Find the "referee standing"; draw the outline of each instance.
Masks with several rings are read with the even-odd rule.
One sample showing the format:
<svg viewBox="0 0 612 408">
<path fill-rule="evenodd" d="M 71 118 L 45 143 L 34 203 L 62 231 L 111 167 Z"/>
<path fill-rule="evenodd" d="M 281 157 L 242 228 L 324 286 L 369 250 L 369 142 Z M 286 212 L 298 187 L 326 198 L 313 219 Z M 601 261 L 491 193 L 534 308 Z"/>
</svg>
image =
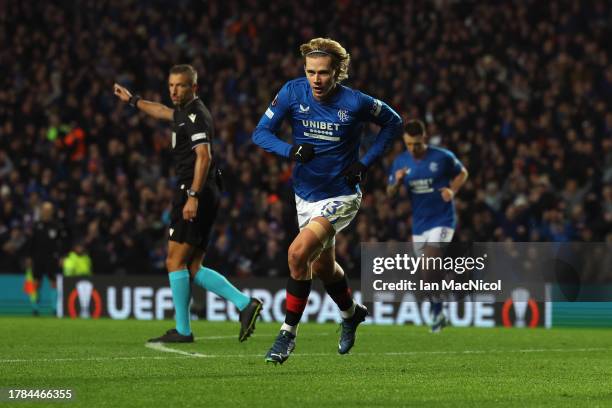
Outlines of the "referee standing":
<svg viewBox="0 0 612 408">
<path fill-rule="evenodd" d="M 48 277 L 51 287 L 51 299 L 52 309 L 56 308 L 57 295 L 56 290 L 56 276 L 61 273 L 60 261 L 62 256 L 66 253 L 67 236 L 67 232 L 60 223 L 54 217 L 54 205 L 50 202 L 44 202 L 41 207 L 39 220 L 33 226 L 32 234 L 28 242 L 28 263 L 31 264 L 34 283 L 35 299 L 33 306 L 33 314 L 38 315 L 41 301 L 40 290 L 44 276 Z"/>
<path fill-rule="evenodd" d="M 219 205 L 220 178 L 214 165 L 211 145 L 214 134 L 213 120 L 208 109 L 197 96 L 197 73 L 191 65 L 176 65 L 169 71 L 168 86 L 174 109 L 159 103 L 141 99 L 138 95 L 132 95 L 124 86 L 114 84 L 114 93 L 121 100 L 155 118 L 174 122 L 171 147 L 178 181 L 174 197 L 169 232 L 168 253 L 166 263 L 175 309 L 176 328 L 167 331 L 164 335 L 148 340 L 152 342 L 193 342 L 193 335 L 191 331 L 189 307 L 191 297 L 190 276 L 196 284 L 232 302 L 240 311 L 240 328 L 239 341 L 245 341 L 255 329 L 255 322 L 261 311 L 262 304 L 260 300 L 244 295 L 219 273 L 202 265 L 205 253 Z"/>
</svg>

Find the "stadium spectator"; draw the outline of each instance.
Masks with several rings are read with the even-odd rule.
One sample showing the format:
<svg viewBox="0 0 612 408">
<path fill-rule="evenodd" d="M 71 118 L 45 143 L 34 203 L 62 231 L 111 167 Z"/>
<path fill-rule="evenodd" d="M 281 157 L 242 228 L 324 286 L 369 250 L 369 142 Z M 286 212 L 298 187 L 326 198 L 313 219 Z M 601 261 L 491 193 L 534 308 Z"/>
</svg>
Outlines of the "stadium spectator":
<svg viewBox="0 0 612 408">
<path fill-rule="evenodd" d="M 301 42 L 320 33 L 343 39 L 357 61 L 347 84 L 387 100 L 407 118 L 425 117 L 431 143 L 453 150 L 472 174 L 456 201 L 459 225 L 455 239 L 484 241 L 502 239 L 551 240 L 557 237 L 596 241 L 609 240 L 612 233 L 612 210 L 604 192 L 612 185 L 612 58 L 608 44 L 612 6 L 607 1 L 577 2 L 522 0 L 511 2 L 368 2 L 351 8 L 352 1 L 260 4 L 256 2 L 179 2 L 170 17 L 163 2 L 138 1 L 100 5 L 96 2 L 79 2 L 77 7 L 67 7 L 61 2 L 26 2 L 11 0 L 2 3 L 0 38 L 7 46 L 0 48 L 0 120 L 0 271 L 23 271 L 23 238 L 31 235 L 34 209 L 29 206 L 31 191 L 55 204 L 59 220 L 86 237 L 89 223 L 98 223 L 99 238 L 87 242 L 95 273 L 142 273 L 130 264 L 122 239 L 144 233 L 121 222 L 113 224 L 123 210 L 134 214 L 147 207 L 144 219 L 147 255 L 154 272 L 163 273 L 169 209 L 176 178 L 168 153 L 169 129 L 150 119 L 131 115 L 114 104 L 109 81 L 114 79 L 131 87 L 148 90 L 143 97 L 162 102 L 166 70 L 176 61 L 191 62 L 203 77 L 215 78 L 199 89 L 216 119 L 217 157 L 227 173 L 225 219 L 219 226 L 209 256 L 216 269 L 235 271 L 243 224 L 281 218 L 278 252 L 284 255 L 297 228 L 289 178 L 291 164 L 255 150 L 248 139 L 263 109 L 286 80 L 301 75 L 302 65 L 295 50 Z M 411 208 L 400 195 L 388 205 L 377 205 L 392 158 L 402 149 L 400 141 L 382 161 L 369 169 L 359 219 L 341 233 L 349 245 L 344 253 L 359 265 L 358 242 L 382 239 L 409 240 Z M 54 142 L 73 128 L 83 129 L 86 154 L 71 161 L 70 152 Z M 569 178 L 576 180 L 569 207 L 559 208 Z M 264 205 L 261 196 L 278 195 L 279 207 Z M 81 180 L 91 178 L 94 187 L 80 192 Z M 79 195 L 85 198 L 85 212 L 77 217 Z M 385 230 L 369 228 L 384 219 Z M 366 140 L 374 130 L 365 128 Z"/>
<path fill-rule="evenodd" d="M 83 245 L 79 243 L 76 243 L 63 261 L 63 275 L 67 277 L 71 277 L 92 276 L 92 262 Z"/>
</svg>

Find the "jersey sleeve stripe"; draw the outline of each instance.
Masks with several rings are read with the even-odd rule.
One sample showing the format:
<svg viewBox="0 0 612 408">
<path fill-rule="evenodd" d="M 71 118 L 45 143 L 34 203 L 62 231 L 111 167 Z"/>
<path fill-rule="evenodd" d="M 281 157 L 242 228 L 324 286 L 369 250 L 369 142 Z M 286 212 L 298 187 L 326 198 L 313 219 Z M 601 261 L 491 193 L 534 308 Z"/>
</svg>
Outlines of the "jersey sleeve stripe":
<svg viewBox="0 0 612 408">
<path fill-rule="evenodd" d="M 200 132 L 202 133 L 197 133 L 192 135 L 191 138 L 192 142 L 194 142 L 198 140 L 205 139 L 207 138 L 207 136 L 206 132 Z"/>
</svg>

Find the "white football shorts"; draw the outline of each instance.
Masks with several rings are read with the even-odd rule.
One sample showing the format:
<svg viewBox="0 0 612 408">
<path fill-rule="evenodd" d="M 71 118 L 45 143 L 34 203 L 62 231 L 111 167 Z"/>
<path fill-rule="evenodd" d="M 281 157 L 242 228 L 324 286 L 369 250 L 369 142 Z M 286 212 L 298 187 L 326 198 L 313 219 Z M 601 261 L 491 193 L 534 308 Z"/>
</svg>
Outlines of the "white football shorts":
<svg viewBox="0 0 612 408">
<path fill-rule="evenodd" d="M 422 254 L 425 246 L 427 244 L 434 246 L 441 246 L 440 244 L 446 244 L 451 242 L 454 235 L 454 229 L 447 227 L 442 226 L 438 227 L 435 227 L 426 231 L 421 234 L 417 235 L 413 235 L 413 247 L 416 255 L 418 256 Z"/>
<path fill-rule="evenodd" d="M 360 207 L 362 196 L 361 192 L 357 194 L 333 197 L 314 202 L 309 202 L 295 195 L 296 207 L 299 227 L 301 231 L 312 219 L 318 217 L 324 217 L 331 223 L 334 228 L 336 233 L 347 227 L 355 217 Z M 335 237 L 333 237 L 324 244 L 324 249 L 329 248 L 335 244 Z"/>
</svg>

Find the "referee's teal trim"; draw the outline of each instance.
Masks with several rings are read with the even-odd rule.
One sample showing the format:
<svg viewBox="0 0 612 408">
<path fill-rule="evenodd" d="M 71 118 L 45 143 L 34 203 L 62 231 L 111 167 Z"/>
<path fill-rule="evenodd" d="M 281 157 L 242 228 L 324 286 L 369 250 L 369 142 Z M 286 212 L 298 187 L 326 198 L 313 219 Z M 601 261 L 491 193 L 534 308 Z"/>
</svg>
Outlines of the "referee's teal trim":
<svg viewBox="0 0 612 408">
<path fill-rule="evenodd" d="M 189 271 L 186 269 L 181 269 L 181 270 L 170 272 L 169 273 L 169 278 L 171 281 L 184 278 L 189 278 Z"/>
<path fill-rule="evenodd" d="M 209 268 L 202 266 L 194 278 L 194 283 L 202 287 L 231 302 L 241 311 L 247 307 L 250 301 L 250 298 L 240 291 L 233 285 L 221 274 Z"/>
<path fill-rule="evenodd" d="M 191 334 L 190 319 L 189 306 L 191 298 L 190 274 L 187 269 L 177 270 L 168 274 L 172 293 L 173 301 L 175 308 L 176 330 L 182 335 L 186 336 Z"/>
</svg>

